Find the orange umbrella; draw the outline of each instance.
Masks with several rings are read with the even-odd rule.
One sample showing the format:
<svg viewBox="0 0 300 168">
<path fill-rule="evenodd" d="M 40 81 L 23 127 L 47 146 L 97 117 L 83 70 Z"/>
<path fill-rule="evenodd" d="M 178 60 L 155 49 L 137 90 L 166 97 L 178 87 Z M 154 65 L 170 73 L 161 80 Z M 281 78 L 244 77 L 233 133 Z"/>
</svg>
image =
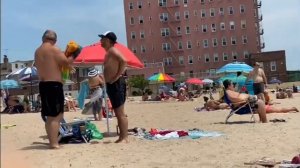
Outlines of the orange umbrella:
<svg viewBox="0 0 300 168">
<path fill-rule="evenodd" d="M 96 65 L 103 64 L 105 57 L 106 52 L 104 48 L 102 47 L 100 42 L 84 47 L 78 57 L 75 59 L 74 64 L 77 65 Z M 123 45 L 119 43 L 116 43 L 115 46 L 124 56 L 127 61 L 127 66 L 131 67 L 132 68 L 143 68 L 144 66 L 143 64 L 132 51 Z"/>
</svg>

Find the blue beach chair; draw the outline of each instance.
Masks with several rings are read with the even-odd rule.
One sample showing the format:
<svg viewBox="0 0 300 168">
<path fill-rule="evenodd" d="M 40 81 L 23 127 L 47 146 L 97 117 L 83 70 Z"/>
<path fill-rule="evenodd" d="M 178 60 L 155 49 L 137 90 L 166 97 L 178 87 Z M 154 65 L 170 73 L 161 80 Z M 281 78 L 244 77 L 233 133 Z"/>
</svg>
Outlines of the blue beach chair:
<svg viewBox="0 0 300 168">
<path fill-rule="evenodd" d="M 242 115 L 247 114 L 251 114 L 251 116 L 250 123 L 253 120 L 255 122 L 254 114 L 254 110 L 250 103 L 251 102 L 246 102 L 246 103 L 239 106 L 240 107 L 236 107 L 235 108 L 234 103 L 231 102 L 228 97 L 226 91 L 224 91 L 224 99 L 225 103 L 226 103 L 230 106 L 231 110 L 227 117 L 226 118 L 225 123 L 228 123 L 228 121 L 231 116 L 235 114 Z"/>
</svg>

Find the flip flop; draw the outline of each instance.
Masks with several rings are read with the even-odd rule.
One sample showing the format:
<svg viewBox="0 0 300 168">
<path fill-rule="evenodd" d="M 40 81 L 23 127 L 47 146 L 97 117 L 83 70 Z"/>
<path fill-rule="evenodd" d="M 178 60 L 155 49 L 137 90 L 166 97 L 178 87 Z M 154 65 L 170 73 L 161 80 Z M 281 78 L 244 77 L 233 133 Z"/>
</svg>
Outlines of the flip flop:
<svg viewBox="0 0 300 168">
<path fill-rule="evenodd" d="M 1 125 L 1 128 L 9 129 L 7 128 L 11 127 L 15 127 L 17 125 L 13 124 L 10 124 L 12 125 Z"/>
</svg>

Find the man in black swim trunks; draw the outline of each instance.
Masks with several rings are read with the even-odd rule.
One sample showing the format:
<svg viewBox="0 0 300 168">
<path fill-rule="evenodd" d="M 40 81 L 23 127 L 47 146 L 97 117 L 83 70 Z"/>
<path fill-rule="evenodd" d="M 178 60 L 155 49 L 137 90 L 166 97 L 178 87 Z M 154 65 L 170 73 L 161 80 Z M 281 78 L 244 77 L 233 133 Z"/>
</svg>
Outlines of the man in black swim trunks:
<svg viewBox="0 0 300 168">
<path fill-rule="evenodd" d="M 123 142 L 128 143 L 128 120 L 125 114 L 124 110 L 124 106 L 126 98 L 126 84 L 123 75 L 126 65 L 126 61 L 124 57 L 120 51 L 114 47 L 117 39 L 115 33 L 108 31 L 98 36 L 101 38 L 101 43 L 102 47 L 106 50 L 106 54 L 104 64 L 104 77 L 106 84 L 107 89 L 107 93 L 109 97 L 112 104 L 112 108 L 113 108 L 118 121 L 118 123 L 120 130 L 120 134 L 119 139 L 115 142 L 118 143 Z"/>
<path fill-rule="evenodd" d="M 43 117 L 47 117 L 45 126 L 48 137 L 50 144 L 50 149 L 55 149 L 59 148 L 58 139 L 58 133 L 61 121 L 63 117 L 64 101 L 62 73 L 62 67 L 69 67 L 79 53 L 73 54 L 68 58 L 59 48 L 55 46 L 57 40 L 57 36 L 55 32 L 51 30 L 46 30 L 42 38 L 42 42 L 41 46 L 36 49 L 35 54 L 35 64 L 37 68 L 40 81 L 39 85 L 39 89 L 41 97 L 42 108 L 41 112 Z"/>
</svg>

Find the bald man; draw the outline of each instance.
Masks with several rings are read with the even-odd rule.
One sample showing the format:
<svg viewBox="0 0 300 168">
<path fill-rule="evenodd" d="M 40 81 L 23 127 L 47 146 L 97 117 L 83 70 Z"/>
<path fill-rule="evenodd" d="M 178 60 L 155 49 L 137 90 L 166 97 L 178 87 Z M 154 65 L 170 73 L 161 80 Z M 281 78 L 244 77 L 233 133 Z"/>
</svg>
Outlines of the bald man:
<svg viewBox="0 0 300 168">
<path fill-rule="evenodd" d="M 40 82 L 39 85 L 39 91 L 41 96 L 42 108 L 41 112 L 43 117 L 47 117 L 45 126 L 49 142 L 50 149 L 59 149 L 58 136 L 60 122 L 63 118 L 64 106 L 64 99 L 62 73 L 62 67 L 69 67 L 74 60 L 75 56 L 70 57 L 66 57 L 64 53 L 55 45 L 57 40 L 57 35 L 54 31 L 50 30 L 46 30 L 42 37 L 42 44 L 36 49 L 35 54 L 35 64 L 37 68 Z"/>
</svg>

